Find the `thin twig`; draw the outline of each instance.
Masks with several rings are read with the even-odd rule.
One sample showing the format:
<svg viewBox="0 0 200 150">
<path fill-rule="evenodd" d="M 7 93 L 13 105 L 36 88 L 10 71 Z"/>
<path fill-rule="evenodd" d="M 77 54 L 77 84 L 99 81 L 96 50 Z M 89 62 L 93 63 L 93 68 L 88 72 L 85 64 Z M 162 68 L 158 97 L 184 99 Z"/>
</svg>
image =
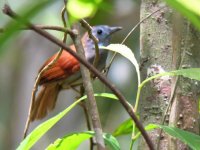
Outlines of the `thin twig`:
<svg viewBox="0 0 200 150">
<path fill-rule="evenodd" d="M 30 103 L 28 115 L 24 131 L 23 138 L 25 138 L 27 134 L 30 124 L 31 120 L 31 113 L 34 106 L 35 101 L 36 93 L 37 92 L 40 80 L 41 77 L 43 73 L 55 64 L 61 55 L 63 50 L 62 47 L 61 47 L 55 58 L 46 66 L 40 71 L 36 79 L 33 90 L 32 89 L 31 103 Z M 71 36 L 73 33 L 71 30 L 65 30 L 66 32 L 64 34 L 63 40 L 62 40 L 64 44 L 66 42 L 67 34 L 68 33 L 70 33 Z M 65 24 L 66 25 L 65 19 L 62 20 L 65 28 L 66 28 Z M 64 10 L 65 12 L 65 10 L 64 8 L 61 13 L 62 15 Z M 44 26 L 43 27 L 44 29 Z"/>
<path fill-rule="evenodd" d="M 126 43 L 125 42 L 128 38 L 135 30 L 136 28 L 140 26 L 140 24 L 144 22 L 146 20 L 151 16 L 161 10 L 167 6 L 163 6 L 165 7 L 162 7 L 155 11 L 150 14 L 138 22 L 131 30 L 126 36 L 121 43 L 122 44 Z M 108 72 L 111 65 L 114 60 L 115 56 L 116 58 L 117 52 L 115 52 L 112 57 L 109 63 L 105 69 L 107 73 Z"/>
<path fill-rule="evenodd" d="M 171 92 L 172 90 L 168 105 L 165 111 L 161 121 L 161 125 L 164 125 L 165 120 L 168 112 L 172 104 L 174 97 L 177 85 L 178 79 L 178 77 L 175 77 L 174 87 L 173 85 Z M 158 140 L 156 146 L 157 144 L 156 150 L 159 150 L 160 148 L 160 143 L 161 137 L 163 130 L 164 129 L 160 129 L 158 136 Z"/>
<path fill-rule="evenodd" d="M 32 91 L 31 102 L 29 108 L 28 116 L 27 119 L 25 127 L 24 132 L 23 138 L 25 138 L 27 134 L 31 120 L 31 113 L 34 106 L 35 101 L 36 93 L 37 92 L 40 79 L 43 73 L 51 67 L 57 60 L 61 54 L 60 51 L 55 58 L 56 59 L 54 59 L 46 66 L 40 71 L 35 81 L 34 87 Z"/>
<path fill-rule="evenodd" d="M 66 29 L 66 27 L 57 26 L 43 25 L 37 25 L 38 28 L 49 30 L 53 30 L 60 31 L 66 33 L 67 33 L 71 36 L 73 36 L 74 33 L 72 31 L 68 29 Z"/>
<path fill-rule="evenodd" d="M 138 119 L 134 112 L 132 107 L 130 106 L 125 98 L 117 88 L 112 84 L 92 65 L 87 61 L 81 57 L 69 47 L 64 43 L 58 39 L 47 32 L 36 27 L 32 24 L 30 22 L 26 21 L 27 22 L 23 22 L 24 24 L 36 32 L 50 41 L 55 44 L 58 45 L 64 49 L 77 59 L 78 61 L 84 65 L 101 80 L 118 98 L 120 103 L 121 103 L 124 108 L 128 113 L 135 123 L 145 140 L 150 149 L 150 150 L 154 150 L 154 147 L 152 142 L 144 128 L 140 121 Z M 4 5 L 4 7 L 3 12 L 12 18 L 18 20 L 22 20 L 19 16 L 14 13 L 8 5 Z"/>
<path fill-rule="evenodd" d="M 66 20 L 65 17 L 66 10 L 66 6 L 65 1 L 64 4 L 65 5 L 62 9 L 61 14 L 62 21 L 65 28 L 67 27 L 67 24 L 65 20 Z"/>
<path fill-rule="evenodd" d="M 62 32 L 67 33 L 73 36 L 73 32 L 70 30 L 60 26 L 45 25 L 34 25 L 38 28 L 48 30 L 53 30 Z M 32 30 L 30 28 L 24 27 L 19 30 Z M 6 29 L 7 28 L 3 29 L 5 28 L 0 28 L 0 33 L 3 33 Z"/>
<path fill-rule="evenodd" d="M 95 59 L 94 57 L 93 65 L 96 67 L 98 63 L 100 55 L 99 57 L 99 51 L 98 42 L 99 42 L 97 38 L 92 34 L 92 28 L 86 20 L 82 19 L 81 18 L 80 22 L 83 27 L 88 31 L 89 39 L 90 37 L 93 41 L 95 46 Z"/>
<path fill-rule="evenodd" d="M 27 134 L 30 123 L 31 119 L 30 121 L 31 114 L 33 107 L 33 105 L 35 101 L 36 92 L 37 92 L 40 79 L 43 73 L 48 70 L 48 69 L 54 65 L 61 55 L 63 50 L 62 48 L 57 54 L 55 58 L 47 65 L 40 71 L 36 79 L 32 93 L 31 102 L 29 107 L 29 111 L 28 116 L 26 123 L 23 137 L 25 138 Z"/>
<path fill-rule="evenodd" d="M 80 104 L 83 109 L 85 118 L 86 120 L 86 124 L 88 131 L 91 131 L 92 129 L 90 122 L 89 113 L 88 112 L 88 108 L 86 104 L 86 101 L 82 101 Z M 90 150 L 93 150 L 94 148 L 94 143 L 93 138 L 90 138 Z M 79 92 L 80 96 L 80 97 L 84 96 L 84 88 L 82 84 L 80 87 L 80 94 Z"/>
</svg>

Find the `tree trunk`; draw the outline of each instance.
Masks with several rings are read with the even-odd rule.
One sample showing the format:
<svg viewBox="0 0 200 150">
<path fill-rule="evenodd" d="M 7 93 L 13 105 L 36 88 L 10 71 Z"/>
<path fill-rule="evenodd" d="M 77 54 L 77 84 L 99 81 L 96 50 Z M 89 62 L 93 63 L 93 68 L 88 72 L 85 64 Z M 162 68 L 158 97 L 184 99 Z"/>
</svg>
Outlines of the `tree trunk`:
<svg viewBox="0 0 200 150">
<path fill-rule="evenodd" d="M 155 74 L 188 67 L 198 67 L 200 59 L 200 45 L 198 45 L 198 40 L 200 37 L 191 26 L 188 21 L 184 20 L 180 15 L 173 11 L 169 7 L 165 7 L 141 24 L 140 31 L 141 65 L 141 74 L 143 80 L 149 76 L 155 75 Z M 173 77 L 166 76 L 151 81 L 142 89 L 140 103 L 140 118 L 144 125 L 151 123 L 161 124 L 170 100 L 174 101 L 170 110 L 169 115 L 165 121 L 166 126 L 169 122 L 172 124 L 183 129 L 197 133 L 199 133 L 198 117 L 199 117 L 198 111 L 197 90 L 199 89 L 193 80 L 179 77 L 178 79 Z M 168 149 L 181 149 L 186 146 L 182 144 L 182 143 L 168 137 L 166 134 L 162 133 L 159 139 L 160 130 L 158 129 L 149 133 L 156 147 L 163 150 Z M 165 5 L 162 1 L 148 0 L 143 0 L 141 4 L 141 19 L 153 12 L 159 9 Z M 141 140 L 139 149 L 148 149 L 143 140 Z M 173 96 L 173 99 L 170 97 Z"/>
<path fill-rule="evenodd" d="M 199 121 L 198 123 L 199 113 L 198 108 L 199 84 L 197 81 L 182 77 L 178 77 L 174 92 L 172 106 L 170 111 L 169 124 L 194 133 L 199 134 Z M 173 21 L 173 52 L 174 50 L 173 56 L 173 60 L 172 64 L 173 64 L 179 68 L 195 68 L 200 67 L 200 44 L 199 46 L 200 33 L 192 27 L 192 25 L 182 17 L 178 14 L 174 14 Z M 184 149 L 189 149 L 184 144 L 179 141 L 169 137 L 169 150 Z M 178 56 L 181 58 L 179 63 L 176 58 Z"/>
</svg>

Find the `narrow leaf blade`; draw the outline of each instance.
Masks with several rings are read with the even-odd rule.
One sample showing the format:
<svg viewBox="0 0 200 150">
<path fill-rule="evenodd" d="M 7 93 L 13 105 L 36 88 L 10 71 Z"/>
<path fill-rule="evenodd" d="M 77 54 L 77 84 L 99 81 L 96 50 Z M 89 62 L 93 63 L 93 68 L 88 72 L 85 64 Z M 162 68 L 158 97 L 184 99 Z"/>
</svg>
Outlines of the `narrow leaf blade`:
<svg viewBox="0 0 200 150">
<path fill-rule="evenodd" d="M 115 130 L 113 134 L 113 136 L 118 136 L 131 133 L 132 131 L 133 126 L 133 122 L 132 119 L 127 119 L 129 120 L 126 120 L 119 125 Z"/>
<path fill-rule="evenodd" d="M 150 77 L 146 79 L 140 84 L 140 88 L 144 86 L 147 82 L 160 77 L 165 76 L 176 76 L 181 75 L 181 76 L 196 80 L 200 81 L 200 68 L 189 68 L 191 69 L 186 69 L 176 70 L 174 71 L 161 73 Z"/>
<path fill-rule="evenodd" d="M 18 150 L 27 150 L 31 148 L 47 131 L 51 128 L 62 118 L 74 107 L 82 100 L 78 100 L 72 104 L 67 108 L 63 111 L 54 117 L 48 120 L 41 124 L 28 135 L 21 143 L 17 149 Z"/>
<path fill-rule="evenodd" d="M 200 21 L 199 17 L 200 15 L 199 16 L 200 11 L 199 13 L 200 8 L 199 1 L 197 0 L 189 0 L 191 1 L 185 0 L 166 0 L 166 2 L 177 10 L 190 20 L 200 31 Z"/>
<path fill-rule="evenodd" d="M 193 79 L 200 81 L 200 68 L 191 68 L 189 69 L 184 69 L 173 71 L 171 72 L 174 73 L 176 75 L 181 75 L 188 78 Z"/>
<path fill-rule="evenodd" d="M 63 137 L 62 139 L 58 139 L 52 144 L 47 147 L 47 150 L 64 150 L 62 149 L 69 150 L 76 150 L 80 145 L 80 144 L 86 140 L 87 140 L 95 135 L 94 131 L 86 131 L 84 132 L 79 132 L 70 134 Z M 113 150 L 120 150 L 120 147 L 118 142 L 112 135 L 108 133 L 104 133 L 103 136 L 105 143 L 108 146 Z"/>
<path fill-rule="evenodd" d="M 139 66 L 133 52 L 132 52 L 130 48 L 129 49 L 126 45 L 120 44 L 111 44 L 105 47 L 103 46 L 99 47 L 101 48 L 112 51 L 119 53 L 126 58 L 133 64 L 136 69 L 137 74 L 138 78 L 138 85 L 139 85 L 141 81 L 140 79 L 140 75 Z"/>
<path fill-rule="evenodd" d="M 61 139 L 60 138 L 55 141 L 54 143 L 49 145 L 46 149 L 49 150 L 64 150 L 62 149 L 69 150 L 76 150 L 82 142 L 83 142 L 94 136 L 94 133 L 92 132 L 80 132 L 78 133 L 73 133 L 66 136 Z"/>
<path fill-rule="evenodd" d="M 172 136 L 177 138 L 186 144 L 190 147 L 195 150 L 200 150 L 200 136 L 197 135 L 193 133 L 179 129 L 180 128 L 165 126 L 161 125 L 157 125 L 161 128 L 167 133 Z"/>
<path fill-rule="evenodd" d="M 63 117 L 73 108 L 81 101 L 86 99 L 87 97 L 88 96 L 84 96 L 82 97 L 72 104 L 67 108 L 63 111 L 54 117 L 53 117 L 41 124 L 35 129 L 22 141 L 17 149 L 20 150 L 24 149 L 22 150 L 30 149 L 44 134 L 51 128 Z M 94 95 L 97 97 L 104 97 L 109 98 L 114 100 L 118 100 L 116 96 L 114 94 L 110 93 L 98 93 Z"/>
<path fill-rule="evenodd" d="M 110 134 L 108 133 L 104 133 L 103 137 L 106 144 L 108 146 L 113 150 L 120 150 L 120 146 L 116 138 Z"/>
</svg>

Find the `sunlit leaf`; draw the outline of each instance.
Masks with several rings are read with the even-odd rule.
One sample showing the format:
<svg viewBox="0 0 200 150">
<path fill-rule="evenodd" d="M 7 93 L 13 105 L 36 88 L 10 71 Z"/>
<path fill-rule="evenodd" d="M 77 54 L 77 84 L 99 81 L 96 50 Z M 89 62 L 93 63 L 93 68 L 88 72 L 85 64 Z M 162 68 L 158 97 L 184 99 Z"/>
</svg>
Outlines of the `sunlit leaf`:
<svg viewBox="0 0 200 150">
<path fill-rule="evenodd" d="M 67 9 L 71 17 L 75 19 L 79 19 L 88 17 L 92 17 L 96 12 L 98 9 L 98 7 L 102 1 L 103 0 L 69 0 L 67 4 Z"/>
<path fill-rule="evenodd" d="M 181 75 L 181 76 L 196 80 L 200 81 L 200 68 L 192 68 L 188 69 L 185 69 L 177 70 L 169 72 L 166 72 L 152 76 L 146 79 L 141 83 L 140 88 L 143 86 L 144 86 L 145 82 L 146 84 L 147 82 L 159 77 L 164 76 L 176 76 Z"/>
<path fill-rule="evenodd" d="M 84 132 L 79 132 L 70 134 L 66 136 L 61 139 L 60 138 L 58 139 L 52 144 L 47 147 L 47 150 L 64 150 L 62 149 L 69 150 L 76 150 L 79 146 L 80 144 L 86 140 L 87 140 L 95 135 L 96 134 L 92 131 L 86 131 Z M 104 132 L 103 136 L 105 143 L 105 144 L 113 150 L 120 150 L 120 147 L 118 142 L 111 134 L 105 133 Z"/>
<path fill-rule="evenodd" d="M 118 99 L 114 94 L 110 93 L 97 93 L 93 95 L 96 97 L 102 97 L 109 98 L 114 100 L 118 100 Z"/>
<path fill-rule="evenodd" d="M 19 150 L 23 150 L 30 149 L 44 134 L 50 129 L 62 118 L 73 108 L 81 101 L 87 98 L 87 96 L 84 96 L 82 97 L 72 104 L 67 108 L 63 111 L 54 117 L 53 117 L 41 124 L 28 135 L 21 143 L 17 149 Z M 110 93 L 101 93 L 97 94 L 93 94 L 97 97 L 104 97 L 112 99 L 117 100 L 116 96 Z"/>
<path fill-rule="evenodd" d="M 191 68 L 189 69 L 183 69 L 170 72 L 173 74 L 171 75 L 181 75 L 188 78 L 198 80 L 200 81 L 200 68 Z"/>
<path fill-rule="evenodd" d="M 119 53 L 126 58 L 135 66 L 138 78 L 138 86 L 140 83 L 140 75 L 139 66 L 133 52 L 132 53 L 131 49 L 126 46 L 122 44 L 111 44 L 105 47 L 103 46 L 99 47 L 101 48 L 113 51 Z"/>
<path fill-rule="evenodd" d="M 76 132 L 78 133 L 73 133 L 66 136 L 64 136 L 61 140 L 60 138 L 55 141 L 54 143 L 49 145 L 46 149 L 49 150 L 76 150 L 82 142 L 83 142 L 94 136 L 93 132 Z"/>
<path fill-rule="evenodd" d="M 200 30 L 200 2 L 199 0 L 166 0 L 166 2 L 177 10 L 190 20 L 196 27 Z"/>
<path fill-rule="evenodd" d="M 80 102 L 82 101 L 80 100 L 78 100 L 72 104 L 67 108 L 63 111 L 54 117 L 44 122 L 34 129 L 21 143 L 17 149 L 18 150 L 27 150 L 31 148 L 46 132 L 50 129 L 62 118 L 74 107 Z"/>
<path fill-rule="evenodd" d="M 189 0 L 191 1 L 185 0 L 177 0 L 177 2 L 178 2 L 186 8 L 194 13 L 195 13 L 200 16 L 200 1 L 198 0 Z"/>
<path fill-rule="evenodd" d="M 97 97 L 102 97 L 109 98 L 114 100 L 118 100 L 118 99 L 114 94 L 110 93 L 95 93 L 94 96 Z M 85 96 L 81 97 L 80 100 L 83 100 L 87 98 L 86 94 Z"/>
</svg>

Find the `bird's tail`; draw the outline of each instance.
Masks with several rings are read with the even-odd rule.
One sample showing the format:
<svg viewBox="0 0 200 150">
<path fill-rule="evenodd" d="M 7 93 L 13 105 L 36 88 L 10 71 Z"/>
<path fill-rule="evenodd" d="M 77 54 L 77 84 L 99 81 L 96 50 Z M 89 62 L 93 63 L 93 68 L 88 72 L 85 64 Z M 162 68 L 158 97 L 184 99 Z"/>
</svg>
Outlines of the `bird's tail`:
<svg viewBox="0 0 200 150">
<path fill-rule="evenodd" d="M 58 94 L 60 90 L 60 86 L 57 84 L 48 84 L 47 86 L 43 85 L 41 90 L 36 98 L 36 99 L 33 105 L 31 113 L 30 120 L 32 121 L 44 118 L 50 110 L 54 109 L 56 102 Z"/>
</svg>

